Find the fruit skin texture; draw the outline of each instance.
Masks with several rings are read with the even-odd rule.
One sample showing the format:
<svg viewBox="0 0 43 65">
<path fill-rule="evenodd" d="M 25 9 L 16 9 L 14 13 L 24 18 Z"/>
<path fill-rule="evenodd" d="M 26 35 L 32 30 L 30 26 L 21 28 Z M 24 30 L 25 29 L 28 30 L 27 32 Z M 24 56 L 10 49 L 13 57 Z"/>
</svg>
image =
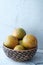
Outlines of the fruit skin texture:
<svg viewBox="0 0 43 65">
<path fill-rule="evenodd" d="M 19 44 L 21 45 L 22 44 L 22 40 L 19 40 Z"/>
<path fill-rule="evenodd" d="M 18 45 L 14 47 L 14 50 L 24 50 L 24 47 L 22 45 Z"/>
<path fill-rule="evenodd" d="M 15 37 L 11 35 L 9 35 L 6 39 L 4 43 L 5 46 L 12 49 L 13 48 L 18 44 L 18 39 Z"/>
<path fill-rule="evenodd" d="M 37 41 L 36 37 L 30 34 L 31 35 L 28 35 L 24 36 L 23 40 L 22 41 L 22 45 L 26 48 L 33 48 L 37 46 Z"/>
<path fill-rule="evenodd" d="M 12 35 L 18 38 L 18 39 L 22 39 L 26 34 L 25 30 L 22 28 L 17 28 L 13 31 Z"/>
</svg>

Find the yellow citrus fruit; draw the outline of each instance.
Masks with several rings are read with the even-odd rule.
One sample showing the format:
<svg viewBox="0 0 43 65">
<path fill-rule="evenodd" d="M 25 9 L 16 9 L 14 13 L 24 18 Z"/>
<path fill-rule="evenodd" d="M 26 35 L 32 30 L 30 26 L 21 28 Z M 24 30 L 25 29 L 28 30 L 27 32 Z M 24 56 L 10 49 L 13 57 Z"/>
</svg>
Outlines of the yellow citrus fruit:
<svg viewBox="0 0 43 65">
<path fill-rule="evenodd" d="M 12 35 L 18 38 L 18 39 L 22 39 L 26 34 L 25 30 L 22 28 L 17 28 L 13 31 Z"/>
<path fill-rule="evenodd" d="M 24 50 L 24 47 L 22 45 L 18 45 L 14 47 L 14 50 Z"/>
<path fill-rule="evenodd" d="M 14 48 L 18 43 L 18 39 L 15 37 L 11 35 L 9 35 L 6 39 L 4 43 L 5 46 L 9 48 Z"/>
<path fill-rule="evenodd" d="M 21 45 L 22 44 L 22 40 L 19 40 L 19 44 Z"/>
<path fill-rule="evenodd" d="M 31 35 L 28 35 L 24 36 L 23 40 L 22 41 L 22 45 L 26 48 L 33 48 L 37 46 L 37 41 L 36 37 L 30 34 Z"/>
</svg>

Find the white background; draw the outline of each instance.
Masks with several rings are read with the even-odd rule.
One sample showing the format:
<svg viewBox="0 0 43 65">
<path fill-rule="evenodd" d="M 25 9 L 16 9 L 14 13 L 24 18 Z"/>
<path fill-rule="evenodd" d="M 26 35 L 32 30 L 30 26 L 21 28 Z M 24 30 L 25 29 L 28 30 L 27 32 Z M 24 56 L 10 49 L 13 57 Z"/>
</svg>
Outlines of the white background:
<svg viewBox="0 0 43 65">
<path fill-rule="evenodd" d="M 11 32 L 12 34 L 12 30 L 17 27 L 22 27 L 26 30 L 28 34 L 32 33 L 33 34 L 37 37 L 38 41 L 38 47 L 42 49 L 43 47 L 43 0 L 0 0 L 0 48 L 1 46 L 1 45 L 3 42 L 6 36 L 10 34 Z"/>
</svg>

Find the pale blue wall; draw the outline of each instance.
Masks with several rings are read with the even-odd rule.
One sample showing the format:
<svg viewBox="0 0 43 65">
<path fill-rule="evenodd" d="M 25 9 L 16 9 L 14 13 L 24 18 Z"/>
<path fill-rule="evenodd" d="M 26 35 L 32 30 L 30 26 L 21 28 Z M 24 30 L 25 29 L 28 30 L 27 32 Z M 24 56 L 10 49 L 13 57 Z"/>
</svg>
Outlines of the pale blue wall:
<svg viewBox="0 0 43 65">
<path fill-rule="evenodd" d="M 39 46 L 39 48 L 43 48 L 43 0 L 0 0 L 0 39 L 1 43 L 2 43 L 4 39 L 7 35 L 11 33 L 12 30 L 16 27 L 22 27 L 28 32 L 26 33 L 31 33 L 35 35 L 38 39 L 39 44 L 38 42 Z"/>
</svg>

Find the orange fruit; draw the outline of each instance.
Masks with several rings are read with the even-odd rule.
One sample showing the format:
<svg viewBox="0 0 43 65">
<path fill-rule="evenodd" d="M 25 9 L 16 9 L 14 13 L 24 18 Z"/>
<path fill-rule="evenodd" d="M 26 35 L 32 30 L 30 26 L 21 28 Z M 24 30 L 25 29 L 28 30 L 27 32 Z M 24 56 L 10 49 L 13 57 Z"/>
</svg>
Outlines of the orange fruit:
<svg viewBox="0 0 43 65">
<path fill-rule="evenodd" d="M 36 37 L 30 34 L 31 35 L 28 35 L 24 36 L 23 40 L 22 41 L 22 45 L 26 48 L 33 48 L 37 46 L 37 41 Z"/>
<path fill-rule="evenodd" d="M 14 47 L 14 50 L 24 50 L 24 47 L 22 45 L 18 45 Z"/>
<path fill-rule="evenodd" d="M 7 35 L 6 41 L 5 39 L 4 45 L 9 48 L 14 48 L 18 43 L 18 39 L 15 37 L 11 35 L 9 35 L 8 37 Z"/>
<path fill-rule="evenodd" d="M 12 34 L 14 36 L 19 39 L 22 39 L 26 34 L 25 30 L 22 28 L 18 28 L 14 30 Z"/>
<path fill-rule="evenodd" d="M 22 44 L 22 40 L 19 40 L 19 44 L 21 45 Z"/>
</svg>

